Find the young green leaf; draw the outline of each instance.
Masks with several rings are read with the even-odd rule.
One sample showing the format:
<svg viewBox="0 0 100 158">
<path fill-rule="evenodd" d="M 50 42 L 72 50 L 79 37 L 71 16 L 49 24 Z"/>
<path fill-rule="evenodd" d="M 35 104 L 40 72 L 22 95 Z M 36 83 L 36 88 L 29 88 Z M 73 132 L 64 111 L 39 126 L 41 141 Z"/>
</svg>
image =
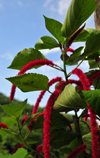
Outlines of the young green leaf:
<svg viewBox="0 0 100 158">
<path fill-rule="evenodd" d="M 56 40 L 52 37 L 48 36 L 44 36 L 40 38 L 42 39 L 40 40 L 35 44 L 35 48 L 38 49 L 50 49 L 54 48 L 59 47 L 59 45 Z"/>
<path fill-rule="evenodd" d="M 73 55 L 72 53 L 68 59 L 66 57 L 66 65 L 76 65 L 77 63 L 72 64 L 74 63 L 72 62 L 76 60 L 74 59 L 77 59 L 81 54 L 81 50 L 82 52 L 83 47 L 80 47 L 76 49 L 73 53 Z"/>
<path fill-rule="evenodd" d="M 73 42 L 85 42 L 88 38 L 90 35 L 88 31 L 84 29 L 76 38 Z"/>
<path fill-rule="evenodd" d="M 27 48 L 29 49 L 24 49 L 17 54 L 13 60 L 11 64 L 8 68 L 14 69 L 21 70 L 23 66 L 24 66 L 31 61 L 33 61 L 39 59 L 46 59 L 46 57 L 39 51 L 33 48 Z M 41 66 L 36 66 L 33 68 L 37 68 Z"/>
<path fill-rule="evenodd" d="M 7 112 L 7 114 L 15 117 L 19 117 L 19 114 L 20 116 L 23 111 L 27 103 L 27 99 L 18 106 L 12 105 L 11 103 L 6 105 L 1 105 L 1 107 L 6 114 Z"/>
<path fill-rule="evenodd" d="M 44 15 L 45 21 L 45 25 L 48 31 L 61 43 L 64 43 L 64 38 L 61 33 L 61 29 L 62 25 L 60 22 L 50 18 L 48 18 L 45 16 Z"/>
<path fill-rule="evenodd" d="M 95 10 L 97 8 L 97 4 L 96 4 L 95 0 L 72 0 L 72 1 L 68 10 L 64 23 L 61 29 L 62 35 L 67 38 L 69 38 L 82 24 L 83 23 L 84 23 Z"/>
<path fill-rule="evenodd" d="M 98 30 L 93 29 L 93 31 L 91 30 L 90 36 L 88 38 L 86 42 L 86 46 L 84 50 L 84 55 L 88 56 L 89 54 L 93 55 L 91 54 L 99 50 L 100 50 L 100 31 Z"/>
<path fill-rule="evenodd" d="M 89 91 L 82 91 L 84 95 L 85 98 L 90 105 L 93 110 L 95 111 L 96 115 L 100 116 L 100 90 L 93 90 Z"/>
<path fill-rule="evenodd" d="M 9 158 L 25 158 L 25 157 L 28 153 L 29 152 L 25 149 L 21 148 L 19 148 L 14 154 L 8 157 Z"/>
<path fill-rule="evenodd" d="M 67 112 L 75 109 L 79 109 L 82 108 L 80 109 L 87 108 L 88 108 L 86 103 L 82 100 L 80 96 L 76 91 L 74 86 L 70 84 L 68 84 L 64 89 L 63 91 L 59 96 L 55 102 L 53 106 L 53 110 L 58 111 L 62 112 L 60 111 Z"/>
<path fill-rule="evenodd" d="M 47 76 L 39 74 L 33 73 L 29 73 L 27 74 L 23 74 L 8 78 L 5 78 L 8 80 L 16 86 L 22 91 L 25 92 L 34 91 L 47 90 L 49 89 L 48 82 L 49 80 Z"/>
<path fill-rule="evenodd" d="M 96 63 L 96 61 L 94 60 L 90 60 L 88 61 L 89 65 L 89 69 L 98 68 L 100 66 L 100 62 Z"/>
</svg>

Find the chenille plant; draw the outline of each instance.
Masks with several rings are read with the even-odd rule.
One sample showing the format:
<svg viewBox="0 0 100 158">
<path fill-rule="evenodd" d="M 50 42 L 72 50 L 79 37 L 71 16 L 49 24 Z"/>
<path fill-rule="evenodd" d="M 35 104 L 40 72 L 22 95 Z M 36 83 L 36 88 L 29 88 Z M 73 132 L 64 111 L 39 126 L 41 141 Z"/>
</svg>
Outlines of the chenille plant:
<svg viewBox="0 0 100 158">
<path fill-rule="evenodd" d="M 10 102 L 14 99 L 16 88 L 17 87 L 24 92 L 37 91 L 41 91 L 32 112 L 32 114 L 30 117 L 27 112 L 26 115 L 23 119 L 21 115 L 26 104 L 27 100 L 21 103 L 21 105 L 17 106 L 10 104 L 1 106 L 5 113 L 9 114 L 11 116 L 5 122 L 0 123 L 0 127 L 2 130 L 2 132 L 7 132 L 15 135 L 18 140 L 19 145 L 13 150 L 11 154 L 6 155 L 7 158 L 14 157 L 22 155 L 21 158 L 27 157 L 27 155 L 34 155 L 35 158 L 53 158 L 51 150 L 52 148 L 60 152 L 65 152 L 68 158 L 100 158 L 100 145 L 99 128 L 97 122 L 100 116 L 100 31 L 95 29 L 89 28 L 85 29 L 86 21 L 91 15 L 97 7 L 95 0 L 72 0 L 72 1 L 68 9 L 66 17 L 64 23 L 62 24 L 58 21 L 44 16 L 46 29 L 51 33 L 53 37 L 47 36 L 42 36 L 40 40 L 35 44 L 35 48 L 24 49 L 17 54 L 8 68 L 15 69 L 19 70 L 19 72 L 15 77 L 5 78 L 13 84 L 11 89 L 10 98 Z M 29 70 L 33 68 L 37 69 L 42 65 L 46 65 L 57 71 L 64 73 L 65 78 L 54 76 L 54 78 L 49 81 L 48 77 L 44 75 L 35 73 L 25 73 Z M 63 63 L 63 68 L 48 59 L 39 51 L 45 49 L 51 49 L 59 47 L 61 54 L 60 58 Z M 27 141 L 28 137 L 32 131 L 37 129 L 43 129 L 43 141 L 39 144 L 37 146 L 36 150 L 33 149 Z M 38 108 L 41 101 L 47 90 L 51 94 L 47 102 L 43 113 L 38 113 Z M 90 70 L 88 72 L 84 73 L 79 67 L 83 61 L 88 61 Z M 83 135 L 80 127 L 80 122 L 83 122 L 90 131 L 88 134 Z M 82 46 L 74 50 L 71 48 L 71 44 L 77 42 L 85 42 L 85 46 Z M 66 114 L 71 111 L 74 111 L 73 118 L 73 123 L 66 118 Z M 75 68 L 69 73 L 67 73 L 67 66 L 73 66 L 74 64 Z M 22 132 L 24 125 L 27 125 L 28 131 L 24 136 Z M 50 92 L 49 87 L 53 85 L 56 84 L 54 92 Z M 17 123 L 18 131 L 15 131 L 12 127 L 10 127 Z M 76 75 L 80 79 L 78 80 L 71 78 L 72 74 Z M 90 125 L 86 122 L 90 119 Z M 67 52 L 72 52 L 69 56 Z M 80 109 L 84 109 L 78 114 Z M 73 131 L 73 125 L 76 128 Z M 91 91 L 91 86 L 93 87 Z M 75 86 L 71 85 L 74 84 Z"/>
</svg>

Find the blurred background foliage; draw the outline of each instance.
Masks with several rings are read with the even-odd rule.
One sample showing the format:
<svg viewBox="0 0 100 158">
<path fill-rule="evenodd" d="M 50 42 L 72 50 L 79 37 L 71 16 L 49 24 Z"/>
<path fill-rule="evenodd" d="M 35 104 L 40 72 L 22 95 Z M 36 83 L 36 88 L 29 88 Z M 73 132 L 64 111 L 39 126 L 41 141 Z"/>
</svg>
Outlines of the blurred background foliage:
<svg viewBox="0 0 100 158">
<path fill-rule="evenodd" d="M 15 140 L 19 138 L 13 138 L 11 134 L 7 133 L 2 136 L 1 134 L 0 137 L 0 151 L 2 151 L 6 153 L 12 153 L 12 152 L 14 149 L 18 144 L 19 143 Z M 28 141 L 30 142 L 28 142 L 32 148 L 36 150 L 36 148 L 39 144 L 43 144 L 43 130 L 39 129 L 40 130 L 33 130 L 30 134 L 28 138 L 29 138 Z M 58 158 L 62 158 L 62 157 L 64 158 L 68 156 L 66 153 L 66 150 L 64 153 L 63 147 L 61 150 L 57 149 L 54 149 L 51 145 L 51 154 L 53 155 L 52 157 Z M 25 109 L 24 110 L 22 114 L 22 119 L 28 112 L 28 116 L 31 116 L 32 111 L 34 106 L 29 104 L 27 104 Z M 9 97 L 5 96 L 4 94 L 0 93 L 0 105 L 2 105 L 9 104 L 10 102 Z M 89 127 L 88 129 L 87 125 L 80 121 L 80 126 L 82 134 L 82 135 L 86 134 L 90 132 Z M 4 113 L 1 107 L 0 108 L 0 122 L 1 122 L 9 117 L 8 115 Z M 72 122 L 74 122 L 73 121 L 73 116 L 69 114 L 64 114 L 66 118 Z M 28 129 L 26 125 L 25 124 L 22 131 L 22 135 L 26 135 L 24 134 L 28 132 Z M 11 102 L 13 103 L 11 104 L 18 105 L 22 102 L 21 101 L 15 99 Z M 39 107 L 38 113 L 39 112 L 43 113 L 42 112 L 44 111 L 44 107 Z M 34 157 L 34 153 L 33 155 L 28 155 L 27 158 L 31 158 Z M 13 125 L 13 127 L 15 131 L 17 130 L 17 126 L 15 125 Z M 74 132 L 75 130 L 75 128 L 73 123 L 72 123 L 72 128 Z M 87 122 L 88 126 L 89 124 L 89 119 Z M 66 127 L 67 129 L 69 128 L 67 127 Z M 69 147 L 69 145 L 66 146 Z"/>
</svg>

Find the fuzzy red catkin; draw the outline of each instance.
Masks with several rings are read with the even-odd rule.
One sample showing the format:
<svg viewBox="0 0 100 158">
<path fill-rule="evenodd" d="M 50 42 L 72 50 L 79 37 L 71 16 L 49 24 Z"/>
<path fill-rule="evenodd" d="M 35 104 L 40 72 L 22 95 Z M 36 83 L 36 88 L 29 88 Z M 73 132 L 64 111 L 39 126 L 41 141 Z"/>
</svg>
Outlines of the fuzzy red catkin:
<svg viewBox="0 0 100 158">
<path fill-rule="evenodd" d="M 39 105 L 39 104 L 41 101 L 41 100 L 43 97 L 46 91 L 45 90 L 41 91 L 41 92 L 39 96 L 33 109 L 32 114 L 37 113 Z M 54 83 L 59 82 L 63 79 L 61 77 L 57 77 L 55 78 L 54 78 L 48 82 L 49 87 L 53 85 Z"/>
<path fill-rule="evenodd" d="M 98 130 L 97 125 L 95 112 L 93 110 L 90 106 L 91 105 L 87 104 L 89 108 L 90 116 L 90 123 L 91 127 L 92 141 L 92 152 L 93 158 L 99 158 L 99 144 L 98 140 L 99 136 L 98 135 Z M 88 80 L 86 76 L 82 71 L 83 70 L 81 70 L 77 68 L 75 68 L 72 72 L 72 74 L 76 74 L 80 79 L 80 80 L 82 83 L 84 90 L 91 90 L 89 86 L 90 86 L 89 80 Z"/>
<path fill-rule="evenodd" d="M 42 115 L 44 115 L 44 111 L 43 113 L 41 113 L 34 117 L 32 121 L 31 119 L 31 121 L 27 128 L 28 128 L 31 133 L 32 129 L 32 124 L 36 118 Z"/>
<path fill-rule="evenodd" d="M 39 65 L 47 65 L 54 66 L 55 64 L 51 61 L 47 59 L 42 59 L 38 60 L 32 61 L 27 64 L 22 68 L 18 74 L 18 75 L 23 74 L 28 70 L 33 67 Z M 12 85 L 10 96 L 10 100 L 11 102 L 14 98 L 16 87 L 15 85 Z"/>
<path fill-rule="evenodd" d="M 76 148 L 68 157 L 69 158 L 73 158 L 74 157 L 78 154 L 87 149 L 85 144 L 82 144 L 82 145 Z"/>
<path fill-rule="evenodd" d="M 11 154 L 12 156 L 18 149 L 19 148 L 24 148 L 26 146 L 24 144 L 20 144 L 18 145 L 17 145 Z"/>
<path fill-rule="evenodd" d="M 84 90 L 92 90 L 90 88 L 90 84 L 86 76 L 82 71 L 81 69 L 75 68 L 76 69 L 72 70 L 72 74 L 76 74 L 80 79 L 80 80 L 82 83 Z"/>
<path fill-rule="evenodd" d="M 8 129 L 7 124 L 5 124 L 1 122 L 0 123 L 0 128 L 4 128 Z"/>
<path fill-rule="evenodd" d="M 51 95 L 49 99 L 48 100 L 45 110 L 44 117 L 44 125 L 43 129 L 44 137 L 43 144 L 44 144 L 43 148 L 44 152 L 44 158 L 50 158 L 50 143 L 49 145 L 50 141 L 50 133 L 51 119 L 51 115 L 52 107 L 54 103 L 58 96 L 59 96 L 60 92 L 57 88 Z"/>
<path fill-rule="evenodd" d="M 43 147 L 42 145 L 38 145 L 36 149 L 36 152 L 40 154 L 41 154 Z M 35 158 L 41 158 L 39 156 L 35 154 Z"/>
<path fill-rule="evenodd" d="M 26 114 L 26 115 L 21 121 L 22 126 L 23 125 L 27 119 L 28 118 L 28 114 Z"/>
</svg>

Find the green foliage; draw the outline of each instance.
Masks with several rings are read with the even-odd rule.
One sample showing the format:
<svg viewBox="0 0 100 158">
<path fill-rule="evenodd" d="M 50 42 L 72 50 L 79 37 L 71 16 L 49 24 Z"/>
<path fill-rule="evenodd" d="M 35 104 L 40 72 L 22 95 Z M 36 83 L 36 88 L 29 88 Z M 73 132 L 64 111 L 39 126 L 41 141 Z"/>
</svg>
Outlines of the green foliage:
<svg viewBox="0 0 100 158">
<path fill-rule="evenodd" d="M 59 45 L 56 40 L 52 37 L 48 36 L 44 36 L 40 38 L 42 39 L 40 40 L 35 44 L 35 48 L 38 49 L 50 49 L 54 48 L 59 47 Z"/>
<path fill-rule="evenodd" d="M 24 49 L 17 54 L 13 60 L 11 64 L 8 68 L 20 70 L 28 63 L 34 60 L 41 59 L 46 59 L 46 57 L 39 51 L 33 48 L 27 48 L 29 49 Z M 36 66 L 33 68 L 37 68 L 41 66 Z"/>
<path fill-rule="evenodd" d="M 51 122 L 51 127 L 47 134 L 46 143 L 50 141 L 51 147 L 50 149 L 51 157 L 63 158 L 68 157 L 69 154 L 80 145 L 82 145 L 82 141 L 86 144 L 87 148 L 85 152 L 86 158 L 92 158 L 92 136 L 90 132 L 91 129 L 90 122 L 95 120 L 90 118 L 86 123 L 83 119 L 85 114 L 87 114 L 87 108 L 88 110 L 87 101 L 93 109 L 96 115 L 100 116 L 100 107 L 99 105 L 100 99 L 99 95 L 100 91 L 100 77 L 95 79 L 92 84 L 96 90 L 84 91 L 80 91 L 79 87 L 68 84 L 68 78 L 72 75 L 72 71 L 67 74 L 66 65 L 77 65 L 77 69 L 81 63 L 85 60 L 87 60 L 91 68 L 99 68 L 99 70 L 92 70 L 86 73 L 87 78 L 88 78 L 100 71 L 100 64 L 97 60 L 100 55 L 100 31 L 93 29 L 84 29 L 81 33 L 77 35 L 76 39 L 72 38 L 73 35 L 90 16 L 94 11 L 97 7 L 95 0 L 72 0 L 71 4 L 68 10 L 64 23 L 62 24 L 58 21 L 44 16 L 45 21 L 45 25 L 47 29 L 55 38 L 48 36 L 42 36 L 40 40 L 34 45 L 36 49 L 32 48 L 25 49 L 19 52 L 15 57 L 11 64 L 8 68 L 20 70 L 27 64 L 32 61 L 43 59 L 47 58 L 38 50 L 43 49 L 52 49 L 58 47 L 60 48 L 62 56 L 60 57 L 63 61 L 63 68 L 59 67 L 59 64 L 51 67 L 57 69 L 60 71 L 64 72 L 66 82 L 66 86 L 60 89 L 60 93 L 57 99 L 50 98 L 50 102 L 52 106 L 52 113 L 45 118 L 44 115 L 38 116 L 41 112 L 44 112 L 44 108 L 39 108 L 37 113 L 31 115 L 33 107 L 28 104 L 26 99 L 24 102 L 19 102 L 16 100 L 10 102 L 8 98 L 4 98 L 4 95 L 0 94 L 0 110 L 2 118 L 0 118 L 0 122 L 7 124 L 8 129 L 0 127 L 0 138 L 1 150 L 0 155 L 1 157 L 12 158 L 21 157 L 32 158 L 36 152 L 36 147 L 42 143 L 42 141 L 44 146 L 43 136 L 45 135 L 45 130 L 42 129 L 44 125 L 48 130 Z M 48 80 L 49 81 L 48 77 L 40 74 L 34 73 L 30 73 L 26 74 L 23 74 L 8 78 L 5 78 L 8 80 L 24 92 L 45 90 L 51 93 L 49 90 Z M 70 55 L 66 54 L 68 49 L 68 45 L 67 44 L 70 39 L 73 42 L 85 41 L 85 46 L 83 54 L 81 53 L 83 46 L 78 48 Z M 25 149 L 22 148 L 17 150 L 13 155 L 10 154 L 13 150 L 17 144 L 25 144 Z M 32 130 L 30 133 L 27 127 L 34 118 L 34 120 L 31 126 Z M 83 109 L 84 111 L 78 117 L 77 109 Z M 85 158 L 84 153 L 79 153 L 75 158 L 83 157 Z M 74 116 L 66 114 L 70 111 L 74 111 L 75 115 Z M 79 78 L 85 77 L 78 73 Z M 48 122 L 47 124 L 44 124 L 44 119 Z M 39 157 L 43 157 L 43 151 Z M 40 102 L 41 98 L 39 98 L 37 102 Z M 95 126 L 96 122 L 91 123 Z M 33 68 L 37 68 L 41 66 L 36 66 Z M 45 113 L 47 109 L 48 105 L 45 109 Z M 46 144 L 47 148 L 50 144 Z M 28 118 L 26 118 L 27 114 L 28 112 Z M 2 149 L 6 150 L 4 153 Z M 24 122 L 22 119 L 24 116 Z M 49 139 L 49 133 L 50 135 L 50 140 Z M 77 62 L 83 60 L 79 63 Z M 66 112 L 62 113 L 59 112 Z M 99 140 L 100 143 L 100 137 Z"/>
<path fill-rule="evenodd" d="M 85 1 L 81 0 L 72 0 L 69 8 L 64 22 L 61 30 L 63 36 L 67 38 L 69 38 L 82 24 L 83 23 L 85 22 L 94 11 L 97 7 L 97 5 L 95 1 L 96 0 L 83 0 Z"/>
<path fill-rule="evenodd" d="M 59 42 L 64 43 L 64 38 L 61 33 L 61 29 L 62 25 L 60 22 L 53 19 L 48 18 L 45 16 L 44 15 L 45 21 L 45 25 L 47 29 Z M 51 26 L 51 24 L 52 24 L 52 25 Z"/>
<path fill-rule="evenodd" d="M 15 85 L 24 92 L 35 91 L 43 90 L 47 90 L 49 89 L 48 84 L 48 80 L 49 80 L 47 76 L 41 74 L 31 73 L 27 73 L 29 74 L 24 74 L 18 75 L 14 77 L 6 78 L 8 80 Z"/>
<path fill-rule="evenodd" d="M 7 105 L 1 105 L 1 107 L 4 111 L 6 113 L 9 115 L 14 116 L 16 118 L 20 117 L 18 116 L 22 114 L 20 113 L 22 113 L 24 108 L 25 108 L 27 101 L 27 99 L 18 106 L 12 105 L 11 103 Z"/>
<path fill-rule="evenodd" d="M 66 85 L 66 86 L 61 94 L 57 99 L 54 104 L 53 107 L 54 110 L 62 112 L 61 111 L 65 112 L 63 111 L 67 111 L 66 112 L 76 109 L 80 109 L 87 108 L 87 106 L 85 102 L 81 99 L 80 95 L 76 92 L 75 87 L 70 84 Z"/>
</svg>

